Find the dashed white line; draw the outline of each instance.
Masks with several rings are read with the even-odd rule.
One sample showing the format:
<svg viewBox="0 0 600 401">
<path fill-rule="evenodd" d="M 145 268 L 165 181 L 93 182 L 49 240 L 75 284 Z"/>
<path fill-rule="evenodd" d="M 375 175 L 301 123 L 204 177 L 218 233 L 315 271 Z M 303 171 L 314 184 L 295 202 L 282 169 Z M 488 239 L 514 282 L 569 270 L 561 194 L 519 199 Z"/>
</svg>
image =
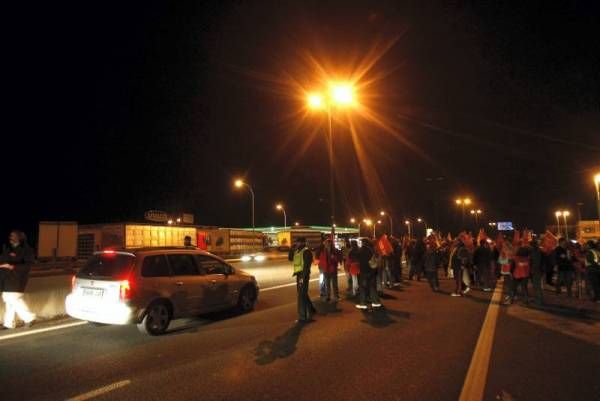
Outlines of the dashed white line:
<svg viewBox="0 0 600 401">
<path fill-rule="evenodd" d="M 83 401 L 91 399 L 126 386 L 132 382 L 129 380 L 122 380 L 94 390 L 85 393 L 71 398 L 66 399 L 65 401 Z"/>
</svg>

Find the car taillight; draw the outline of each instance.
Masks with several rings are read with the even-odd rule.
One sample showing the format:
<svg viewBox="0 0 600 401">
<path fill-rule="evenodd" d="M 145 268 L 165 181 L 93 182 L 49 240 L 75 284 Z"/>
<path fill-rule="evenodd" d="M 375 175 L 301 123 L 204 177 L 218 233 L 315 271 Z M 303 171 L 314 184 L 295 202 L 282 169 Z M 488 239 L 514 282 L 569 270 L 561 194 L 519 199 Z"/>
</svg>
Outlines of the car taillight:
<svg viewBox="0 0 600 401">
<path fill-rule="evenodd" d="M 73 274 L 71 282 L 71 287 L 73 291 L 75 288 L 76 278 L 75 274 L 74 276 Z"/>
<path fill-rule="evenodd" d="M 129 300 L 131 296 L 131 285 L 129 280 L 122 280 L 120 283 L 120 299 L 124 301 L 125 300 Z"/>
</svg>

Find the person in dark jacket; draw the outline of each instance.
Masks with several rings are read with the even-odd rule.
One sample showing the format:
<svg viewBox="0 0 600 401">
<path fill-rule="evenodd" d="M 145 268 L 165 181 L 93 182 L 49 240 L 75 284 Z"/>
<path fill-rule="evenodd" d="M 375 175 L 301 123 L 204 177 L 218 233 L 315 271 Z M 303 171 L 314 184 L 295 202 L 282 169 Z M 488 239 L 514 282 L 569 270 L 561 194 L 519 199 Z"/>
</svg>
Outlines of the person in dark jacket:
<svg viewBox="0 0 600 401">
<path fill-rule="evenodd" d="M 572 297 L 572 287 L 574 272 L 574 267 L 572 261 L 572 253 L 568 250 L 566 239 L 560 237 L 558 247 L 556 247 L 554 252 L 556 267 L 558 275 L 557 281 L 555 287 L 557 295 L 560 294 L 562 285 L 566 286 L 567 293 L 568 297 Z"/>
<path fill-rule="evenodd" d="M 473 255 L 473 263 L 477 270 L 479 279 L 480 279 L 483 285 L 483 291 L 491 291 L 491 277 L 492 261 L 493 255 L 488 243 L 485 239 L 481 239 L 479 245 Z"/>
<path fill-rule="evenodd" d="M 424 257 L 424 269 L 426 277 L 432 290 L 436 293 L 439 289 L 439 280 L 437 274 L 438 260 L 438 256 L 437 251 L 433 243 L 427 243 L 426 247 L 426 251 Z"/>
<path fill-rule="evenodd" d="M 5 310 L 3 326 L 6 329 L 11 329 L 16 327 L 15 314 L 28 326 L 35 320 L 36 316 L 29 309 L 23 298 L 27 283 L 31 265 L 34 261 L 34 253 L 31 247 L 27 244 L 27 240 L 24 233 L 14 229 L 10 234 L 9 239 L 9 246 L 5 248 L 0 257 L 0 269 L 2 269 L 2 279 L 1 283 L 2 298 L 5 304 Z"/>
<path fill-rule="evenodd" d="M 316 310 L 313 305 L 308 294 L 312 261 L 313 261 L 312 251 L 307 247 L 305 238 L 301 237 L 296 240 L 296 244 L 290 251 L 288 255 L 288 260 L 293 262 L 294 271 L 293 275 L 296 277 L 297 285 L 297 306 L 298 316 L 297 323 L 304 323 L 311 322 Z"/>
<path fill-rule="evenodd" d="M 380 299 L 377 290 L 376 282 L 377 274 L 377 268 L 371 267 L 370 262 L 374 255 L 373 246 L 369 240 L 365 239 L 363 242 L 359 252 L 359 262 L 360 268 L 359 283 L 360 287 L 359 292 L 359 304 L 355 305 L 359 309 L 367 309 L 367 296 L 374 308 L 381 307 Z"/>
<path fill-rule="evenodd" d="M 543 254 L 539 246 L 539 242 L 535 239 L 530 242 L 530 254 L 529 252 L 532 285 L 534 290 L 535 300 L 536 305 L 542 305 L 543 301 L 542 281 L 544 277 L 543 262 Z"/>
</svg>

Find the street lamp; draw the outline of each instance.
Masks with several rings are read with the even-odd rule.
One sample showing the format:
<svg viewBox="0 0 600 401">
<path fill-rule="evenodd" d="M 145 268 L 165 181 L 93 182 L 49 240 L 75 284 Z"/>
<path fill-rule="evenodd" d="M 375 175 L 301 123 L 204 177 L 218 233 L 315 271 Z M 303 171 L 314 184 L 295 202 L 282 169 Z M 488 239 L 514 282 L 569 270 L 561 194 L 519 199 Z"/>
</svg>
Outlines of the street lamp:
<svg viewBox="0 0 600 401">
<path fill-rule="evenodd" d="M 405 220 L 405 224 L 407 225 L 408 229 L 409 241 L 412 237 L 411 223 L 410 220 Z"/>
<path fill-rule="evenodd" d="M 600 224 L 600 173 L 599 173 L 594 176 L 594 181 L 596 190 L 597 200 L 597 217 Z"/>
<path fill-rule="evenodd" d="M 570 216 L 570 212 L 568 211 L 562 211 L 562 215 L 564 220 L 565 232 L 566 239 L 569 240 L 568 230 L 567 217 Z"/>
<path fill-rule="evenodd" d="M 424 225 L 425 235 L 427 235 L 427 224 L 424 219 L 423 219 L 419 217 L 418 219 L 417 217 L 417 222 L 425 224 Z"/>
<path fill-rule="evenodd" d="M 241 179 L 236 179 L 234 182 L 234 186 L 239 189 L 243 187 L 247 187 L 251 194 L 251 198 L 252 202 L 251 209 L 252 226 L 253 232 L 255 229 L 255 195 L 252 187 Z"/>
<path fill-rule="evenodd" d="M 479 221 L 479 217 L 482 213 L 482 210 L 478 209 L 476 210 L 471 210 L 470 212 L 473 216 L 475 220 L 476 225 L 476 229 L 480 227 L 478 227 Z"/>
<path fill-rule="evenodd" d="M 287 217 L 286 212 L 282 204 L 277 204 L 276 207 L 276 209 L 281 211 L 283 212 L 284 220 L 284 231 L 287 227 Z"/>
<path fill-rule="evenodd" d="M 468 197 L 464 197 L 466 198 L 456 198 L 455 203 L 461 207 L 462 212 L 461 217 L 461 222 L 464 229 L 465 221 L 465 207 L 470 205 L 472 202 L 470 198 Z"/>
<path fill-rule="evenodd" d="M 294 225 L 295 227 L 296 225 L 296 227 L 300 225 L 300 223 L 299 222 L 295 222 Z"/>
<path fill-rule="evenodd" d="M 380 211 L 380 215 L 383 216 L 387 216 L 389 221 L 390 227 L 390 235 L 393 236 L 393 220 L 390 214 L 385 212 L 386 211 Z"/>
<path fill-rule="evenodd" d="M 354 218 L 351 218 L 350 221 L 351 224 L 357 224 L 358 234 L 358 236 L 360 236 L 361 226 L 360 221 L 358 221 Z"/>
<path fill-rule="evenodd" d="M 557 236 L 559 237 L 561 236 L 560 229 L 560 217 L 562 216 L 562 212 L 561 211 L 557 211 L 556 210 L 555 215 L 557 222 Z"/>
<path fill-rule="evenodd" d="M 334 168 L 334 148 L 333 133 L 332 112 L 333 106 L 344 107 L 352 106 L 355 102 L 354 86 L 348 82 L 329 82 L 328 86 L 327 95 L 315 92 L 307 95 L 307 105 L 309 109 L 316 110 L 320 110 L 325 109 L 328 116 L 328 150 L 330 169 L 330 196 L 331 218 L 331 238 L 334 242 L 335 230 L 334 224 L 335 220 L 335 190 L 334 177 L 335 173 Z"/>
</svg>

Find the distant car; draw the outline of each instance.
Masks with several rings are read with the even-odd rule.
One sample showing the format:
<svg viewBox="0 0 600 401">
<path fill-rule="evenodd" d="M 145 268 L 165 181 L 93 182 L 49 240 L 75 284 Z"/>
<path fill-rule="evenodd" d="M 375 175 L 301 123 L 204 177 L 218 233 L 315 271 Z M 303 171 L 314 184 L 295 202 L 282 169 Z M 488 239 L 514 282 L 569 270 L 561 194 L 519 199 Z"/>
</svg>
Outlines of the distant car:
<svg viewBox="0 0 600 401">
<path fill-rule="evenodd" d="M 244 262 L 249 262 L 253 261 L 260 262 L 264 261 L 266 258 L 266 256 L 262 254 L 251 254 L 247 255 L 243 255 L 241 258 L 241 261 Z"/>
<path fill-rule="evenodd" d="M 259 291 L 255 277 L 234 268 L 222 259 L 205 251 L 186 248 L 147 248 L 129 251 L 108 250 L 95 253 L 86 264 L 72 279 L 72 290 L 65 300 L 67 314 L 75 318 L 103 324 L 124 324 L 135 323 L 141 332 L 151 335 L 159 335 L 166 331 L 172 319 L 197 315 L 236 307 L 242 312 L 253 310 Z"/>
</svg>

